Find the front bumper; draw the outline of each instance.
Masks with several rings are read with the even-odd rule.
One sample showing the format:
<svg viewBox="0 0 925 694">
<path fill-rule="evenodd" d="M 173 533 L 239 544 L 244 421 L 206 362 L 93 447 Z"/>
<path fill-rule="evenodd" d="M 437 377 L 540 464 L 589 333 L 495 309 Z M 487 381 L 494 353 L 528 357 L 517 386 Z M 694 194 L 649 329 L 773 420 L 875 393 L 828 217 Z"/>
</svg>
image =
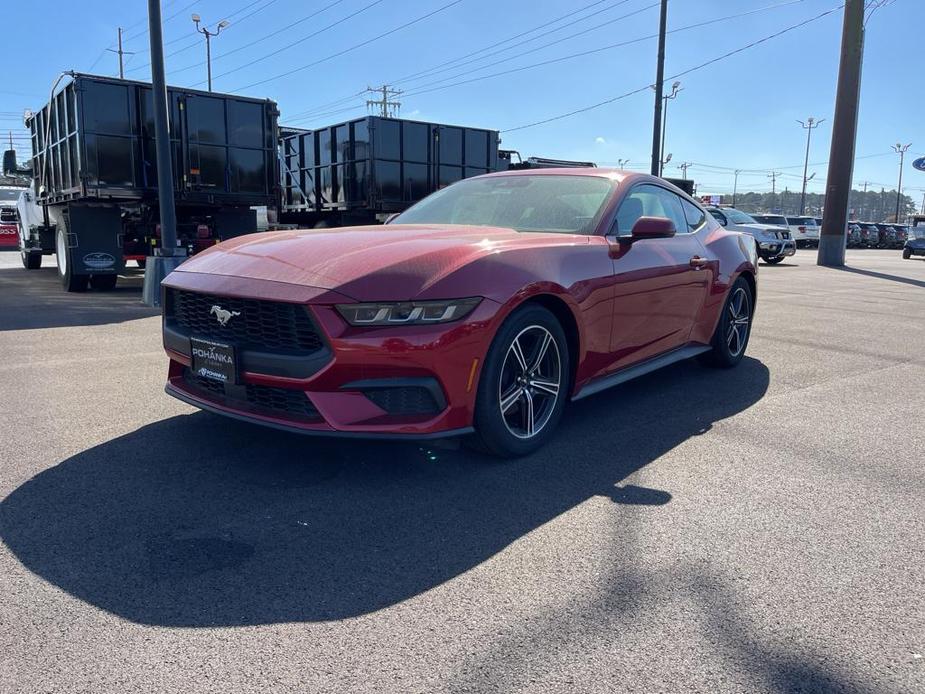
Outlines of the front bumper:
<svg viewBox="0 0 925 694">
<path fill-rule="evenodd" d="M 194 273 L 174 273 L 168 281 L 173 289 L 272 302 L 299 303 L 310 315 L 325 345 L 315 354 L 302 358 L 272 354 L 272 350 L 240 349 L 240 371 L 237 385 L 208 382 L 192 372 L 188 336 L 164 322 L 164 345 L 170 360 L 166 392 L 191 405 L 220 414 L 284 430 L 316 435 L 423 439 L 462 434 L 471 431 L 479 368 L 489 347 L 500 305 L 486 298 L 464 321 L 435 325 L 382 328 L 349 327 L 332 306 L 346 299 L 321 290 L 239 278 L 222 278 L 221 286 L 210 286 L 207 276 L 185 277 Z"/>
<path fill-rule="evenodd" d="M 783 256 L 787 257 L 792 256 L 796 253 L 796 244 L 794 240 L 790 239 L 784 239 L 775 241 L 761 242 L 758 244 L 760 252 L 763 257 L 776 257 Z"/>
</svg>

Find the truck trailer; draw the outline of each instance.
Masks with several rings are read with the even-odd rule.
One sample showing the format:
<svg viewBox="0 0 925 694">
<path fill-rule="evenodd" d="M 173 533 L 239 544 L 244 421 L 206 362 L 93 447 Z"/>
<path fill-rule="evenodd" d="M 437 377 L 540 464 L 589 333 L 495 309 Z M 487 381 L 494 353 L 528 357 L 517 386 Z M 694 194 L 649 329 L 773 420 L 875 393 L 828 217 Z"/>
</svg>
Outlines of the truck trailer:
<svg viewBox="0 0 925 694">
<path fill-rule="evenodd" d="M 137 260 L 140 266 L 160 240 L 152 91 L 149 83 L 76 73 L 42 110 L 25 119 L 31 133 L 34 200 L 43 213 L 37 222 L 20 224 L 20 249 L 26 269 L 39 268 L 42 256 L 57 253 L 59 275 L 65 290 L 113 289 L 126 260 Z M 257 230 L 255 206 L 276 207 L 279 196 L 277 105 L 272 101 L 168 86 L 168 104 L 179 244 L 192 254 L 221 240 Z"/>
</svg>

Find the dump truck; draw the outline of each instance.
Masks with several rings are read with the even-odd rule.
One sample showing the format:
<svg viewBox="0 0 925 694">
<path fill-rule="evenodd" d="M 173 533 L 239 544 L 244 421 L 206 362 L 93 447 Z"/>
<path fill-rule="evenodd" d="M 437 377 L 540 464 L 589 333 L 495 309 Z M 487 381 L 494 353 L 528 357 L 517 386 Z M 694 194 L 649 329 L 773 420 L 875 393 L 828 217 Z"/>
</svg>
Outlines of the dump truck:
<svg viewBox="0 0 925 694">
<path fill-rule="evenodd" d="M 112 290 L 127 260 L 136 260 L 142 267 L 152 248 L 160 245 L 160 236 L 152 90 L 149 83 L 76 73 L 43 109 L 25 118 L 31 134 L 34 202 L 43 212 L 28 225 L 21 220 L 20 249 L 26 269 L 40 268 L 43 255 L 56 254 L 61 282 L 67 291 L 83 291 L 88 287 Z M 256 207 L 275 207 L 279 198 L 278 109 L 273 101 L 168 86 L 168 110 L 179 245 L 193 253 L 225 239 L 257 230 Z"/>
</svg>

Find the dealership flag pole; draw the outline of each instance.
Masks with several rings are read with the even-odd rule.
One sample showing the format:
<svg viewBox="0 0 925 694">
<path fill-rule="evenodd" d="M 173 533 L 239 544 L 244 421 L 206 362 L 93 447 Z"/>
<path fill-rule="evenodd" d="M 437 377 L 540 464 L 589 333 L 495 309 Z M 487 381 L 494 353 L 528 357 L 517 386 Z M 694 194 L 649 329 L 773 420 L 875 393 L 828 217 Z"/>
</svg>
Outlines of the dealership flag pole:
<svg viewBox="0 0 925 694">
<path fill-rule="evenodd" d="M 845 6 L 839 70 L 823 219 L 816 264 L 834 267 L 844 266 L 849 197 L 851 188 L 855 150 L 864 38 L 864 0 L 846 0 Z"/>
<path fill-rule="evenodd" d="M 146 261 L 142 303 L 151 306 L 160 306 L 160 282 L 182 262 L 185 251 L 177 248 L 176 217 L 174 202 L 174 186 L 169 136 L 167 88 L 166 90 L 163 50 L 160 0 L 148 0 L 149 27 L 152 80 L 152 98 L 154 115 L 158 194 L 160 218 L 160 248 L 148 248 L 154 255 L 148 257 Z"/>
</svg>

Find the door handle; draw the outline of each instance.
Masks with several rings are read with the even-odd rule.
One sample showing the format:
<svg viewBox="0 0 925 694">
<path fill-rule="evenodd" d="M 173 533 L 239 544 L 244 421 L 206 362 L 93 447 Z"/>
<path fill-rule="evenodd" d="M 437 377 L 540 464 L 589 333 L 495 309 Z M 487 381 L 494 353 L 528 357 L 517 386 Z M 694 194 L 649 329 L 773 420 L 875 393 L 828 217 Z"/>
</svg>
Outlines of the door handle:
<svg viewBox="0 0 925 694">
<path fill-rule="evenodd" d="M 699 269 L 705 267 L 709 262 L 707 259 L 695 256 L 690 259 L 689 263 L 692 268 Z"/>
</svg>

